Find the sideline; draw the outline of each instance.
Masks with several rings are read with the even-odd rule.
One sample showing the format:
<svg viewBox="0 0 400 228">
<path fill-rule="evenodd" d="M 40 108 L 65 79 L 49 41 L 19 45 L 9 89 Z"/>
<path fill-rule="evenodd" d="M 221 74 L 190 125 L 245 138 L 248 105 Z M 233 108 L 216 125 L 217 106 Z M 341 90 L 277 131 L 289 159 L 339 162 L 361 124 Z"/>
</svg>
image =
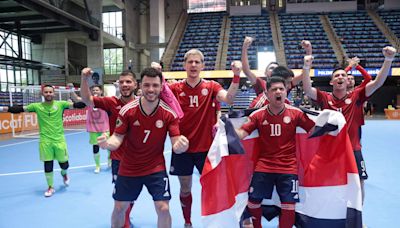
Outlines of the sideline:
<svg viewBox="0 0 400 228">
<path fill-rule="evenodd" d="M 38 138 L 36 139 L 23 141 L 23 142 L 12 143 L 10 144 L 0 145 L 0 149 L 1 148 L 17 145 L 33 142 L 37 141 L 40 139 Z M 66 133 L 65 132 L 65 136 L 68 136 L 82 133 L 86 133 L 86 131 L 78 131 L 80 132 Z"/>
<path fill-rule="evenodd" d="M 8 173 L 0 174 L 0 177 L 5 176 L 13 176 L 20 175 L 31 174 L 42 173 L 45 171 L 43 170 L 37 170 L 35 171 L 30 171 L 20 172 Z M 85 168 L 91 167 L 95 167 L 95 164 L 91 165 L 85 165 L 73 167 L 69 167 L 68 170 L 80 169 Z M 101 166 L 104 166 L 108 164 L 105 161 L 104 163 L 100 163 Z M 54 168 L 53 172 L 56 171 L 61 171 L 61 169 L 59 168 L 55 169 Z"/>
</svg>

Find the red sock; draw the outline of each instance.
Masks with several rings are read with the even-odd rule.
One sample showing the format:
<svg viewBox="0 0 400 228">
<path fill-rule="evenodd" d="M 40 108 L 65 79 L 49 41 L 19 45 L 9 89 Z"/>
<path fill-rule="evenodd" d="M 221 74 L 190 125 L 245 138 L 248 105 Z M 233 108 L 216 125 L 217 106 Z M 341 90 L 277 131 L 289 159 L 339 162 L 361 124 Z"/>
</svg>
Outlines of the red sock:
<svg viewBox="0 0 400 228">
<path fill-rule="evenodd" d="M 253 225 L 254 228 L 260 228 L 262 227 L 261 222 L 262 214 L 262 210 L 261 206 L 257 208 L 249 208 L 248 206 L 248 210 L 252 217 L 252 221 Z"/>
<path fill-rule="evenodd" d="M 189 195 L 185 196 L 180 195 L 180 199 L 185 223 L 190 224 L 191 224 L 191 212 L 192 200 L 192 196 L 190 192 Z"/>
<path fill-rule="evenodd" d="M 125 215 L 125 219 L 124 228 L 130 228 L 130 223 L 131 225 L 130 218 L 130 213 L 132 209 L 133 206 L 132 202 L 127 209 Z"/>
<path fill-rule="evenodd" d="M 292 204 L 288 203 L 282 203 L 281 206 L 281 213 L 279 219 L 279 227 L 282 228 L 292 228 L 295 222 L 295 205 L 293 202 Z"/>
</svg>

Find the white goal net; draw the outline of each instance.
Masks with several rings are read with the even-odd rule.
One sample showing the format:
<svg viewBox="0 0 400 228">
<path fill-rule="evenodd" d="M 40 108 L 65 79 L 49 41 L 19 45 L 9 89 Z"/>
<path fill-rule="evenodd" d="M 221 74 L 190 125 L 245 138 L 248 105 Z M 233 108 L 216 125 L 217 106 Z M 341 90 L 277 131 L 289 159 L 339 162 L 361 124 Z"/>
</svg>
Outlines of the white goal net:
<svg viewBox="0 0 400 228">
<path fill-rule="evenodd" d="M 12 136 L 18 138 L 39 138 L 39 128 L 36 113 L 23 112 L 19 114 L 12 114 L 11 121 L 13 123 L 12 132 Z M 31 103 L 44 101 L 41 90 L 41 86 L 11 86 L 9 91 L 10 106 L 15 105 L 21 105 L 26 106 Z M 63 115 L 64 129 L 67 131 L 72 130 L 76 131 L 77 130 L 81 131 L 85 128 L 86 114 L 86 109 L 74 109 L 70 110 L 65 110 Z M 55 87 L 55 100 L 66 100 L 66 101 L 70 99 L 70 88 L 64 87 Z"/>
</svg>

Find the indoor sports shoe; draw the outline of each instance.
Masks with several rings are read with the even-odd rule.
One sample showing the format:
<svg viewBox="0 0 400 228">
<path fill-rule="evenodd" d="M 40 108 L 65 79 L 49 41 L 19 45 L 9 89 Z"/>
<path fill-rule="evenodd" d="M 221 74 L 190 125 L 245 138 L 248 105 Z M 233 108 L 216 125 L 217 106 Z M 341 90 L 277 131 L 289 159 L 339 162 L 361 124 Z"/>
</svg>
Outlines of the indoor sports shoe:
<svg viewBox="0 0 400 228">
<path fill-rule="evenodd" d="M 44 194 L 45 197 L 51 197 L 55 192 L 54 188 L 50 187 L 48 189 Z"/>
<path fill-rule="evenodd" d="M 184 226 L 184 228 L 192 228 L 192 224 L 190 223 L 185 223 Z"/>
<path fill-rule="evenodd" d="M 67 174 L 63 175 L 62 174 L 63 180 L 63 182 L 65 186 L 69 186 L 70 180 L 67 175 Z"/>
<path fill-rule="evenodd" d="M 100 174 L 100 167 L 96 167 L 94 171 L 94 173 L 98 174 L 99 172 Z"/>
</svg>

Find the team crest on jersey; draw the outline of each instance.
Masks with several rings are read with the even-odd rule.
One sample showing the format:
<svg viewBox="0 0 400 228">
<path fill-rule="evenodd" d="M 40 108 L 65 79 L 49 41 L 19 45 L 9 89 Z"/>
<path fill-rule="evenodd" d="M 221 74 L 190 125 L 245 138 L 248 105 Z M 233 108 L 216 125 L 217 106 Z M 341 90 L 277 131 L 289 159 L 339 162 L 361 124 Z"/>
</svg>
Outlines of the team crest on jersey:
<svg viewBox="0 0 400 228">
<path fill-rule="evenodd" d="M 208 94 L 208 89 L 205 88 L 201 90 L 201 94 L 204 96 L 207 96 Z"/>
<path fill-rule="evenodd" d="M 283 119 L 283 122 L 287 124 L 289 124 L 291 122 L 291 118 L 289 116 L 285 116 Z"/>
<path fill-rule="evenodd" d="M 164 124 L 162 120 L 157 120 L 155 124 L 156 127 L 158 128 L 162 128 Z"/>
<path fill-rule="evenodd" d="M 116 127 L 120 127 L 123 123 L 121 119 L 119 117 L 116 121 Z"/>
<path fill-rule="evenodd" d="M 178 95 L 182 97 L 185 96 L 187 95 L 183 92 L 182 92 Z"/>
<path fill-rule="evenodd" d="M 349 105 L 350 103 L 351 105 L 352 100 L 350 98 L 346 98 L 348 99 L 345 99 L 345 104 Z"/>
</svg>

